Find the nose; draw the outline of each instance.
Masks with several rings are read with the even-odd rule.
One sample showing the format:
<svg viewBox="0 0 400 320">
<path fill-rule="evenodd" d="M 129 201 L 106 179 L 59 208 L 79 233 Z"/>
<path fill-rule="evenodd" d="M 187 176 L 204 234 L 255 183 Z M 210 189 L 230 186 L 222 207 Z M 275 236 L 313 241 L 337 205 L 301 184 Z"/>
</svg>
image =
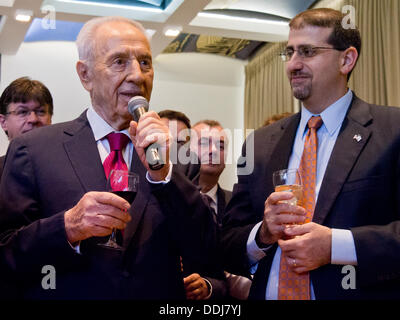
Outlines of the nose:
<svg viewBox="0 0 400 320">
<path fill-rule="evenodd" d="M 140 84 L 144 82 L 144 75 L 140 65 L 140 63 L 139 61 L 135 59 L 130 63 L 130 67 L 128 71 L 128 74 L 126 78 L 127 81 L 133 82 L 136 84 Z"/>
<path fill-rule="evenodd" d="M 27 122 L 30 123 L 35 123 L 39 122 L 39 119 L 35 112 L 32 110 L 31 110 L 27 118 Z"/>
<path fill-rule="evenodd" d="M 303 61 L 302 59 L 298 54 L 296 50 L 290 60 L 286 62 L 286 69 L 289 74 L 294 71 L 297 71 L 303 69 Z"/>
</svg>

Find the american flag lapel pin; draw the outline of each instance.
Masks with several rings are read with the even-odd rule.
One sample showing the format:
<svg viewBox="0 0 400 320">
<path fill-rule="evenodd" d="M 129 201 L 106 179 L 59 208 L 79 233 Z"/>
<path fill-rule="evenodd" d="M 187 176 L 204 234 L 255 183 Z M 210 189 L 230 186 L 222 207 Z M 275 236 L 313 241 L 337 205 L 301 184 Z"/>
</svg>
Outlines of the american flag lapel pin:
<svg viewBox="0 0 400 320">
<path fill-rule="evenodd" d="M 360 134 L 355 134 L 353 138 L 355 140 L 358 142 L 359 142 L 363 139 L 362 138 Z"/>
</svg>

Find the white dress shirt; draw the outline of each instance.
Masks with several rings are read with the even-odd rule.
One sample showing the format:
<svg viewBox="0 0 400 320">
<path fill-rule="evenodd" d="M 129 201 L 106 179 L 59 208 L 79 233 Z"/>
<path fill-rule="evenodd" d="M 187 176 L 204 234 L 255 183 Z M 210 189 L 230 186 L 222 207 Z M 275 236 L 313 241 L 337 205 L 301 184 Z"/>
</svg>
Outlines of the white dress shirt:
<svg viewBox="0 0 400 320">
<path fill-rule="evenodd" d="M 327 108 L 320 114 L 323 124 L 317 132 L 318 139 L 316 189 L 315 196 L 317 201 L 323 178 L 334 146 L 344 119 L 353 97 L 353 93 L 349 90 L 343 97 Z M 331 264 L 346 264 L 357 265 L 357 259 L 354 241 L 351 230 L 333 229 L 332 231 Z M 313 116 L 318 116 L 311 113 L 302 105 L 301 118 L 296 134 L 293 150 L 289 160 L 289 168 L 298 168 L 299 166 L 304 146 L 304 141 L 308 130 L 307 125 L 308 120 Z M 278 296 L 279 274 L 281 251 L 279 246 L 273 259 L 266 290 L 266 300 L 276 300 Z M 259 222 L 252 230 L 249 236 L 247 244 L 247 251 L 250 263 L 252 264 L 251 272 L 255 273 L 258 265 L 258 261 L 268 254 L 268 249 L 262 249 L 257 246 L 255 239 L 258 230 L 262 222 Z M 312 283 L 311 284 L 311 299 L 315 299 Z"/>
<path fill-rule="evenodd" d="M 110 148 L 108 140 L 107 135 L 112 132 L 117 132 L 122 133 L 126 135 L 130 138 L 129 133 L 127 129 L 120 131 L 116 131 L 101 117 L 97 113 L 91 106 L 87 111 L 87 117 L 95 138 L 102 163 L 105 161 L 110 152 Z M 129 171 L 131 165 L 133 150 L 134 147 L 132 141 L 130 140 L 127 145 L 122 151 L 123 157 L 126 163 Z M 146 177 L 149 182 L 157 184 L 160 183 L 166 183 L 170 181 L 172 173 L 172 164 L 170 161 L 170 169 L 168 174 L 165 180 L 161 181 L 152 181 L 147 171 Z"/>
</svg>

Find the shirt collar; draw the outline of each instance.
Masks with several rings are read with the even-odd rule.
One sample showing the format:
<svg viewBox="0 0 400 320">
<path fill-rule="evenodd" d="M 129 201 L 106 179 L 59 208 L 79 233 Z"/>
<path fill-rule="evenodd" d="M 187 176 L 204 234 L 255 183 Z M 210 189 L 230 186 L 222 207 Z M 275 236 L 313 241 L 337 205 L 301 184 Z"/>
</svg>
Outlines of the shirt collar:
<svg viewBox="0 0 400 320">
<path fill-rule="evenodd" d="M 130 138 L 129 134 L 128 129 L 125 129 L 121 131 L 117 131 L 112 128 L 94 109 L 93 107 L 89 107 L 87 111 L 87 118 L 90 125 L 94 134 L 95 140 L 98 141 L 102 139 L 110 133 L 113 132 L 120 132 L 126 134 Z"/>
<path fill-rule="evenodd" d="M 203 194 L 209 195 L 208 196 L 215 202 L 213 203 L 217 203 L 217 196 L 218 184 L 217 184 L 207 192 Z"/>
<path fill-rule="evenodd" d="M 320 115 L 323 121 L 323 126 L 325 126 L 330 136 L 332 136 L 341 125 L 343 121 L 351 102 L 353 98 L 353 94 L 351 90 L 349 90 L 344 96 L 328 107 L 323 111 Z M 313 116 L 318 116 L 318 114 L 314 114 L 309 111 L 302 105 L 301 118 L 299 126 L 300 131 L 304 134 L 306 129 L 308 120 Z"/>
</svg>

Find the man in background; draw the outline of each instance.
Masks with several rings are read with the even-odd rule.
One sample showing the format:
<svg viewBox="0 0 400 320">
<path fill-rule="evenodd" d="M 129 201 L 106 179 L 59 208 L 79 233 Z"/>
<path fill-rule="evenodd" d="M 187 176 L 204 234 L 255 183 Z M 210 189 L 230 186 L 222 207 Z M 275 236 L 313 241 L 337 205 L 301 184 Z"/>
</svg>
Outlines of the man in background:
<svg viewBox="0 0 400 320">
<path fill-rule="evenodd" d="M 192 127 L 191 144 L 191 150 L 197 154 L 200 161 L 200 170 L 197 176 L 192 179 L 193 183 L 199 186 L 200 192 L 204 200 L 211 209 L 218 228 L 221 228 L 226 206 L 232 196 L 232 192 L 224 189 L 219 185 L 219 179 L 225 167 L 226 153 L 228 146 L 228 139 L 221 124 L 217 121 L 213 120 L 201 120 Z M 208 285 L 212 288 L 216 297 L 232 297 L 236 299 L 243 300 L 247 299 L 251 283 L 251 279 L 225 272 L 226 281 L 224 282 L 219 279 L 214 279 L 206 277 L 202 278 L 197 274 L 185 279 L 187 281 L 191 280 L 200 282 L 206 280 Z"/>
<path fill-rule="evenodd" d="M 157 113 L 161 119 L 170 129 L 173 138 L 178 144 L 182 145 L 190 141 L 190 133 L 191 123 L 189 118 L 182 112 L 166 109 Z"/>
<path fill-rule="evenodd" d="M 27 77 L 21 77 L 10 83 L 3 92 L 0 98 L 0 123 L 7 136 L 10 141 L 24 133 L 40 127 L 50 125 L 53 113 L 53 100 L 49 90 L 44 84 L 39 81 L 31 79 Z M 0 178 L 2 173 L 4 164 L 5 155 L 0 158 Z"/>
<path fill-rule="evenodd" d="M 191 181 L 198 173 L 200 168 L 200 165 L 196 154 L 190 151 L 190 139 L 191 123 L 189 118 L 182 112 L 166 109 L 158 112 L 158 114 L 164 124 L 169 128 L 172 138 L 170 148 L 171 162 L 180 163 L 179 168 L 184 175 Z"/>
</svg>

